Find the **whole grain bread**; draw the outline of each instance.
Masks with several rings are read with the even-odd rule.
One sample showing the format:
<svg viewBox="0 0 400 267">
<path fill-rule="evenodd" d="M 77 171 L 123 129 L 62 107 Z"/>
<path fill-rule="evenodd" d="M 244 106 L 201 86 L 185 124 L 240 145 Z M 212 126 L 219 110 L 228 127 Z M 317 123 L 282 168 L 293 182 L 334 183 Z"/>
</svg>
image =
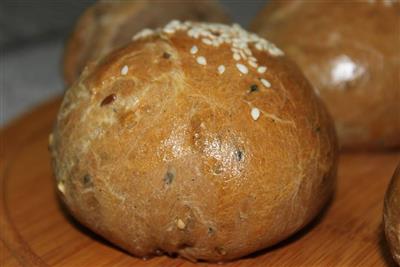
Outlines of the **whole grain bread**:
<svg viewBox="0 0 400 267">
<path fill-rule="evenodd" d="M 298 68 L 273 44 L 234 25 L 181 22 L 174 21 L 158 31 L 143 31 L 137 34 L 133 42 L 86 68 L 79 80 L 66 92 L 50 143 L 58 190 L 63 201 L 76 218 L 91 229 L 132 254 L 141 257 L 164 254 L 175 254 L 191 260 L 225 261 L 237 258 L 277 243 L 300 229 L 315 217 L 330 197 L 334 188 L 337 163 L 337 144 L 333 123 L 326 109 Z"/>
<path fill-rule="evenodd" d="M 292 1 L 271 1 L 260 13 L 252 23 L 251 30 L 274 42 L 280 47 L 297 63 L 323 99 L 334 119 L 340 143 L 345 149 L 372 150 L 400 147 L 400 20 L 400 1 L 396 0 L 348 1 L 332 1 L 328 0 L 312 1 L 294 0 Z"/>
</svg>

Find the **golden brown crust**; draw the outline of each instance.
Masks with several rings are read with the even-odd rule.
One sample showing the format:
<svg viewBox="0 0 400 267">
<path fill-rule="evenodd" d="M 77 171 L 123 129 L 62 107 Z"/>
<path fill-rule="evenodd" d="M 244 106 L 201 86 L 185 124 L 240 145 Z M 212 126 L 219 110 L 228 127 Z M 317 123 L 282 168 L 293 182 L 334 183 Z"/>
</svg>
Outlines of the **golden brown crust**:
<svg viewBox="0 0 400 267">
<path fill-rule="evenodd" d="M 190 37 L 186 31 L 178 31 L 173 34 L 161 33 L 140 39 L 106 57 L 97 64 L 87 68 L 77 83 L 67 91 L 59 114 L 51 148 L 57 183 L 63 199 L 73 214 L 84 224 L 134 255 L 144 257 L 163 253 L 176 254 L 191 260 L 224 261 L 234 259 L 272 245 L 294 233 L 310 221 L 324 205 L 333 191 L 337 164 L 337 146 L 332 121 L 321 102 L 296 66 L 283 56 L 272 56 L 280 51 L 268 44 L 269 53 L 251 47 L 251 51 L 260 66 L 267 66 L 265 73 L 249 66 L 247 74 L 240 72 L 236 64 L 248 65 L 244 60 L 237 61 L 232 57 L 231 44 L 207 45 L 204 40 Z M 205 58 L 206 65 L 198 64 L 200 56 Z M 270 83 L 270 87 L 263 86 L 261 78 Z M 255 107 L 260 113 L 251 114 Z M 225 71 L 217 72 L 223 64 Z M 196 53 L 191 53 L 196 46 Z"/>
<path fill-rule="evenodd" d="M 396 25 L 400 25 L 400 2 L 396 0 L 390 1 L 377 0 L 371 1 L 354 1 L 344 3 L 340 1 L 308 1 L 295 0 L 291 1 L 272 1 L 256 18 L 252 24 L 251 29 L 274 42 L 296 61 L 305 74 L 320 93 L 335 121 L 336 127 L 341 145 L 346 148 L 369 149 L 391 148 L 400 146 L 400 38 Z"/>
<path fill-rule="evenodd" d="M 226 23 L 230 21 L 226 13 L 216 1 L 212 0 L 180 1 L 176 1 L 132 0 L 133 1 L 99 1 L 85 11 L 79 19 L 66 45 L 63 64 L 64 78 L 67 85 L 71 85 L 79 76 L 86 64 L 91 61 L 103 56 L 116 49 L 121 47 L 130 42 L 133 35 L 143 28 L 149 28 L 153 29 L 162 26 L 173 19 L 212 22 L 221 22 Z"/>
<path fill-rule="evenodd" d="M 394 174 L 385 196 L 384 217 L 384 224 L 386 237 L 392 254 L 395 261 L 400 265 L 400 163 Z"/>
</svg>

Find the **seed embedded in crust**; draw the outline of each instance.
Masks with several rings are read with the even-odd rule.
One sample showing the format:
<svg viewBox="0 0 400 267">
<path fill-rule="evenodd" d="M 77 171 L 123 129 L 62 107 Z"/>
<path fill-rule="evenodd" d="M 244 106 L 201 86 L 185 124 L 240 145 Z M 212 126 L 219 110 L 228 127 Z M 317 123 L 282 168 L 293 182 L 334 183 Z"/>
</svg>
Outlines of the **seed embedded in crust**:
<svg viewBox="0 0 400 267">
<path fill-rule="evenodd" d="M 171 54 L 167 53 L 169 52 L 164 52 L 163 54 L 163 58 L 168 59 L 171 57 Z"/>
<path fill-rule="evenodd" d="M 132 40 L 138 40 L 155 34 L 154 30 L 153 30 L 146 28 L 136 34 L 132 37 Z"/>
<path fill-rule="evenodd" d="M 207 63 L 206 58 L 202 56 L 198 56 L 196 60 L 198 64 L 202 65 L 206 65 Z"/>
<path fill-rule="evenodd" d="M 61 180 L 57 185 L 58 190 L 63 194 L 65 194 L 65 186 L 63 181 Z"/>
<path fill-rule="evenodd" d="M 127 65 L 123 66 L 123 68 L 121 70 L 121 75 L 127 75 L 127 74 L 129 70 L 128 66 Z"/>
<path fill-rule="evenodd" d="M 226 69 L 224 65 L 220 65 L 219 67 L 218 65 L 218 72 L 219 74 L 223 74 L 224 73 Z"/>
<path fill-rule="evenodd" d="M 260 79 L 261 82 L 266 88 L 270 88 L 271 87 L 271 83 L 267 80 L 262 78 L 263 79 Z"/>
<path fill-rule="evenodd" d="M 241 73 L 246 74 L 248 73 L 248 68 L 244 65 L 239 63 L 237 64 L 236 65 L 237 68 Z"/>
<path fill-rule="evenodd" d="M 174 178 L 174 174 L 172 172 L 168 171 L 167 171 L 164 177 L 164 181 L 167 185 L 171 184 Z"/>
<path fill-rule="evenodd" d="M 250 86 L 250 92 L 255 92 L 259 90 L 258 86 L 255 84 L 254 84 Z"/>
<path fill-rule="evenodd" d="M 238 53 L 234 53 L 233 56 L 234 60 L 239 61 L 241 58 L 239 54 Z"/>
<path fill-rule="evenodd" d="M 178 228 L 178 229 L 183 230 L 186 228 L 186 224 L 180 219 L 179 218 L 176 222 L 176 224 Z"/>
<path fill-rule="evenodd" d="M 258 64 L 256 62 L 252 61 L 248 61 L 248 63 L 251 67 L 256 68 L 258 67 Z"/>
<path fill-rule="evenodd" d="M 258 66 L 257 72 L 261 74 L 266 73 L 264 72 L 268 69 L 264 66 L 260 66 L 259 68 Z"/>
<path fill-rule="evenodd" d="M 166 33 L 170 34 L 174 34 L 175 32 L 175 30 L 171 28 L 165 28 L 162 30 Z"/>
<path fill-rule="evenodd" d="M 116 96 L 115 94 L 111 94 L 109 95 L 103 99 L 100 105 L 101 107 L 107 105 L 108 105 L 115 101 L 117 97 Z"/>
<path fill-rule="evenodd" d="M 190 53 L 192 54 L 196 54 L 198 51 L 198 47 L 196 45 L 192 46 L 192 48 L 190 49 Z"/>
<path fill-rule="evenodd" d="M 251 115 L 253 119 L 253 120 L 257 121 L 260 116 L 260 111 L 259 109 L 254 107 L 254 108 L 251 109 Z"/>
<path fill-rule="evenodd" d="M 211 45 L 214 43 L 209 39 L 202 39 L 202 42 L 207 45 Z"/>
<path fill-rule="evenodd" d="M 237 150 L 236 152 L 235 150 L 235 156 L 238 161 L 242 161 L 243 157 L 243 152 L 241 150 Z"/>
</svg>

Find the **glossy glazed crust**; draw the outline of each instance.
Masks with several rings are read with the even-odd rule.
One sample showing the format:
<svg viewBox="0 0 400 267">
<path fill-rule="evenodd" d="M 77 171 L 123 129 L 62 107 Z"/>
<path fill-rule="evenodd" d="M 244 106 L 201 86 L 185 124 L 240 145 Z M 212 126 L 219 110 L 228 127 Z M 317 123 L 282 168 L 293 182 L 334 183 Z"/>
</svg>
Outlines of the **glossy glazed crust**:
<svg viewBox="0 0 400 267">
<path fill-rule="evenodd" d="M 400 40 L 399 28 L 395 26 L 400 24 L 400 2 L 396 0 L 390 1 L 377 0 L 373 1 L 354 1 L 345 3 L 340 1 L 308 1 L 295 0 L 291 1 L 271 1 L 252 23 L 251 29 L 280 46 L 287 54 L 297 62 L 302 70 L 321 95 L 335 121 L 340 144 L 345 148 L 358 149 L 373 149 L 392 148 L 400 146 Z"/>
<path fill-rule="evenodd" d="M 391 182 L 389 186 L 385 197 L 384 218 L 384 224 L 386 237 L 394 259 L 400 266 L 400 163 L 394 174 Z"/>
<path fill-rule="evenodd" d="M 86 10 L 79 19 L 66 45 L 64 56 L 63 70 L 65 83 L 70 86 L 79 76 L 85 65 L 89 62 L 129 43 L 133 35 L 144 28 L 149 28 L 153 29 L 162 26 L 173 19 L 212 22 L 217 22 L 228 23 L 230 20 L 227 14 L 217 2 L 213 0 L 178 1 L 136 0 L 129 1 L 100 1 L 95 4 Z"/>
<path fill-rule="evenodd" d="M 163 34 L 137 41 L 109 55 L 96 65 L 89 66 L 78 81 L 66 93 L 50 143 L 54 169 L 62 198 L 75 217 L 90 228 L 136 256 L 146 257 L 163 253 L 175 254 L 191 260 L 224 261 L 234 259 L 272 245 L 294 233 L 314 218 L 329 198 L 334 188 L 337 162 L 337 145 L 332 121 L 321 102 L 299 70 L 286 57 L 277 57 L 252 49 L 260 64 L 268 66 L 268 71 L 261 75 L 252 69 L 246 76 L 238 71 L 228 45 L 217 47 L 207 46 L 200 40 L 189 38 L 186 33 L 179 32 L 173 35 Z M 251 109 L 255 105 L 262 113 L 256 121 L 251 117 Z M 262 88 L 259 78 L 269 79 L 272 88 Z M 207 64 L 202 66 L 195 61 L 198 55 L 206 56 Z M 218 74 L 217 68 L 221 63 L 227 68 L 223 74 Z M 194 45 L 198 46 L 199 53 L 194 55 L 189 52 Z M 257 84 L 259 91 L 249 92 L 250 86 Z M 129 67 L 127 75 L 120 75 L 125 65 Z"/>
</svg>

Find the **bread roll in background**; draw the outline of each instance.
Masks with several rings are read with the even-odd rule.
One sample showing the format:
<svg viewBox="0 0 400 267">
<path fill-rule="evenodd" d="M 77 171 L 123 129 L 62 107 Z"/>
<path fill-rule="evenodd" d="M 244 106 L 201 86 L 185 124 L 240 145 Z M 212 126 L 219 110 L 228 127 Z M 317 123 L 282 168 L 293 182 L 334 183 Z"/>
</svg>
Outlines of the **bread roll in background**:
<svg viewBox="0 0 400 267">
<path fill-rule="evenodd" d="M 216 0 L 197 0 L 187 1 L 171 0 L 167 1 L 155 0 L 133 0 L 127 1 L 117 0 L 115 1 L 99 1 L 85 11 L 78 21 L 66 45 L 64 56 L 64 78 L 67 85 L 71 85 L 78 77 L 87 63 L 129 43 L 134 35 L 139 31 L 145 28 L 149 28 L 153 29 L 164 25 L 173 19 L 212 22 L 220 22 L 227 23 L 230 21 L 228 16 Z"/>
<path fill-rule="evenodd" d="M 347 1 L 310 1 L 295 0 L 291 1 L 270 1 L 252 23 L 251 30 L 274 42 L 285 51 L 287 55 L 297 62 L 305 75 L 315 87 L 322 97 L 333 117 L 335 122 L 340 144 L 345 148 L 358 149 L 378 149 L 400 147 L 400 1 L 395 0 Z"/>
<path fill-rule="evenodd" d="M 399 164 L 394 174 L 391 182 L 386 193 L 385 199 L 384 214 L 384 225 L 386 237 L 392 254 L 395 261 L 400 265 L 400 164 Z"/>
<path fill-rule="evenodd" d="M 63 201 L 75 217 L 88 227 L 134 255 L 144 257 L 166 253 L 183 257 L 190 260 L 225 261 L 240 257 L 272 245 L 296 232 L 315 217 L 330 197 L 334 187 L 337 162 L 337 147 L 333 123 L 324 106 L 298 68 L 287 59 L 277 47 L 254 34 L 249 34 L 238 26 L 173 21 L 158 31 L 143 31 L 136 35 L 135 41 L 85 69 L 78 81 L 66 92 L 50 144 L 58 190 Z"/>
</svg>

